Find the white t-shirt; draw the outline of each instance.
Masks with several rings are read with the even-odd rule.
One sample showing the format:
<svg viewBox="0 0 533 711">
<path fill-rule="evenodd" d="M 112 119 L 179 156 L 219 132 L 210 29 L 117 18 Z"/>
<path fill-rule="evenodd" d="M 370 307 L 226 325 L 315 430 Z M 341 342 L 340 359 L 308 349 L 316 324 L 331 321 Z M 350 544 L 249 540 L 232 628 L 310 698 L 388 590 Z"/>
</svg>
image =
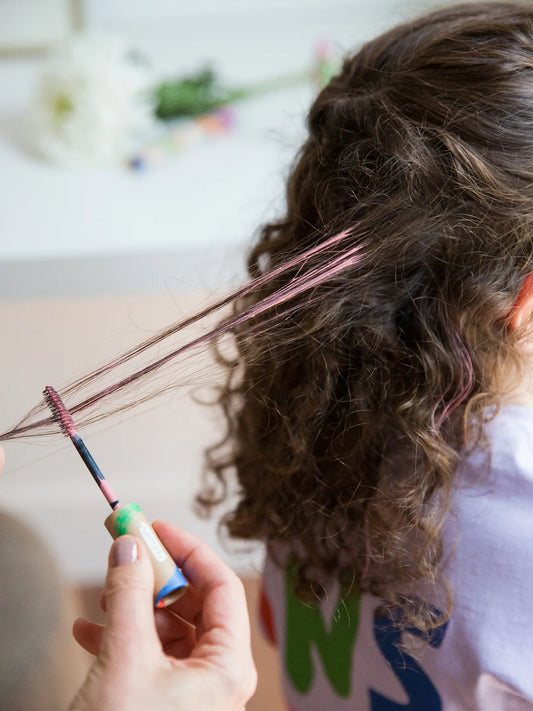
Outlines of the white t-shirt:
<svg viewBox="0 0 533 711">
<path fill-rule="evenodd" d="M 369 595 L 343 597 L 337 585 L 332 585 L 320 610 L 304 606 L 295 599 L 289 581 L 290 574 L 267 558 L 263 580 L 262 617 L 265 629 L 280 650 L 285 697 L 292 711 L 533 711 L 533 408 L 507 405 L 488 427 L 491 455 L 488 471 L 486 456 L 478 451 L 462 462 L 457 473 L 457 485 L 444 536 L 446 566 L 444 572 L 454 591 L 453 615 L 443 629 L 436 631 L 429 646 L 417 661 L 396 648 L 400 633 L 391 621 L 374 616 L 380 601 Z"/>
</svg>

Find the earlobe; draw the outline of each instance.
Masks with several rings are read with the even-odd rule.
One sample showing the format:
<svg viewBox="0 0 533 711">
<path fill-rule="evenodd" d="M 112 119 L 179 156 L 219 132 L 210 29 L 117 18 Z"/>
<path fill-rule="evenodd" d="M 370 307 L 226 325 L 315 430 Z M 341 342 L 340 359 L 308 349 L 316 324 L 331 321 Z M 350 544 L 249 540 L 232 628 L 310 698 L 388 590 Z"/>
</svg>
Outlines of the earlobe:
<svg viewBox="0 0 533 711">
<path fill-rule="evenodd" d="M 530 318 L 533 312 L 533 273 L 530 273 L 524 280 L 518 296 L 508 316 L 509 328 L 512 331 L 524 325 Z"/>
</svg>

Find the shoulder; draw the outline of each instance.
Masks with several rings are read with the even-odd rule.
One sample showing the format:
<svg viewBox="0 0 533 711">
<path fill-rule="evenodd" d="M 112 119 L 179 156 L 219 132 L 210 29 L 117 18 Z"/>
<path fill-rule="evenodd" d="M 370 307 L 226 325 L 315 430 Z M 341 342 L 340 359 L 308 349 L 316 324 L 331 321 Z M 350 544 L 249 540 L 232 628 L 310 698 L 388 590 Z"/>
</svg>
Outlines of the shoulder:
<svg viewBox="0 0 533 711">
<path fill-rule="evenodd" d="M 473 452 L 459 465 L 457 481 L 458 489 L 478 489 L 478 493 L 526 493 L 533 495 L 533 407 L 510 405 L 502 408 L 498 415 L 486 425 L 487 447 Z"/>
<path fill-rule="evenodd" d="M 454 604 L 448 637 L 456 643 L 456 649 L 464 649 L 459 655 L 472 657 L 483 671 L 514 686 L 529 697 L 533 697 L 533 679 L 530 668 L 530 659 L 523 654 L 530 646 L 530 630 L 533 623 L 533 608 L 531 601 L 533 574 L 533 408 L 509 405 L 487 427 L 489 452 L 475 452 L 459 466 L 457 486 L 445 533 L 446 564 L 444 570 L 454 592 Z"/>
<path fill-rule="evenodd" d="M 532 550 L 528 556 L 533 563 L 533 408 L 518 406 L 506 406 L 487 426 L 488 447 L 484 450 L 477 450 L 467 457 L 459 466 L 457 474 L 457 484 L 450 514 L 450 522 L 462 541 L 462 545 L 479 546 L 479 555 L 512 552 L 514 558 L 525 545 Z"/>
</svg>

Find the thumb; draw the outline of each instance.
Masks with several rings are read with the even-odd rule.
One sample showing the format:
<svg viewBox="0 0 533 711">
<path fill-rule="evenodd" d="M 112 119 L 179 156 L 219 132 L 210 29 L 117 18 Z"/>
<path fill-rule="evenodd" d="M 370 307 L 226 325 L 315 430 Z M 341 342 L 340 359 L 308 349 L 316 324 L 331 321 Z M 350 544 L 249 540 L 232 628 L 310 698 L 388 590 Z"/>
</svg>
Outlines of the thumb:
<svg viewBox="0 0 533 711">
<path fill-rule="evenodd" d="M 153 590 L 154 582 L 152 566 L 146 549 L 140 540 L 130 535 L 119 536 L 113 544 L 110 551 L 108 571 L 105 586 L 105 593 L 108 621 L 103 637 L 100 656 L 111 663 L 115 661 L 122 666 L 129 665 L 135 667 L 141 658 L 145 662 L 162 651 L 155 625 L 153 601 Z"/>
</svg>

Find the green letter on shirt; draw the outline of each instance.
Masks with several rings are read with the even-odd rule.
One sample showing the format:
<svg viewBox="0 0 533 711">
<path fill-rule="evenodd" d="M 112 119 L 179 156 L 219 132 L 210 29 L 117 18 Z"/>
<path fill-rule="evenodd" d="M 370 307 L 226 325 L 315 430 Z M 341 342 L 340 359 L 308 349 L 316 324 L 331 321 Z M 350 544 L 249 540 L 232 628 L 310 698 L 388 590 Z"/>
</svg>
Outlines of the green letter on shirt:
<svg viewBox="0 0 533 711">
<path fill-rule="evenodd" d="M 336 693 L 340 696 L 347 697 L 350 693 L 350 679 L 352 668 L 352 653 L 358 631 L 360 595 L 341 589 L 333 617 L 327 629 L 321 610 L 304 604 L 297 599 L 294 592 L 295 564 L 288 564 L 285 580 L 286 598 L 286 666 L 288 675 L 296 690 L 303 694 L 309 692 L 314 676 L 311 649 L 315 647 L 321 659 L 325 673 Z"/>
</svg>

